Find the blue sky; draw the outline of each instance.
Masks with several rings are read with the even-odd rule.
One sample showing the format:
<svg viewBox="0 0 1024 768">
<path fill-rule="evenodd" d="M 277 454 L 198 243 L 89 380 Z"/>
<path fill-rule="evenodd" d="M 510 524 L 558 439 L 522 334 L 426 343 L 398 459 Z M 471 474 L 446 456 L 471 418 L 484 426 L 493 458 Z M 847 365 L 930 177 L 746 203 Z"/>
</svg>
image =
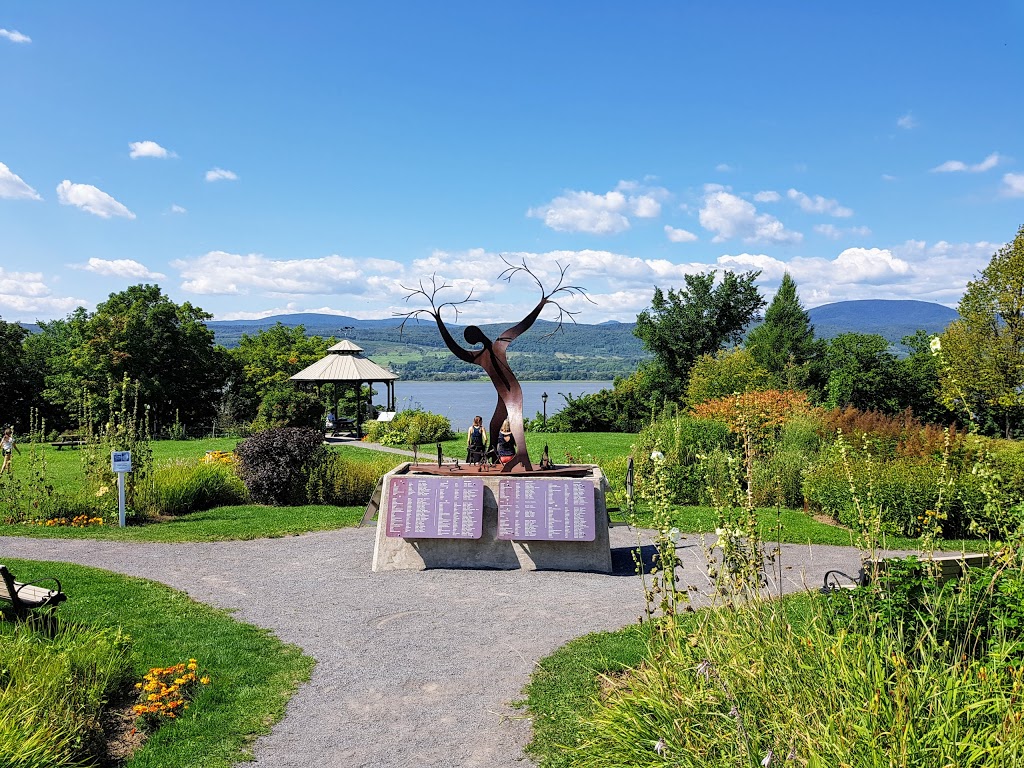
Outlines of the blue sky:
<svg viewBox="0 0 1024 768">
<path fill-rule="evenodd" d="M 557 278 L 556 261 L 569 265 L 568 281 L 586 287 L 595 303 L 566 297 L 581 322 L 630 321 L 649 303 L 654 286 L 679 286 L 685 273 L 717 268 L 762 269 L 760 284 L 768 298 L 788 269 L 806 306 L 859 298 L 912 298 L 955 306 L 966 284 L 1024 222 L 1024 2 L 797 3 L 793 2 L 240 3 L 0 2 L 0 317 L 11 322 L 56 319 L 137 282 L 157 282 L 174 301 L 189 301 L 223 320 L 313 310 L 371 318 L 406 310 L 404 287 L 435 275 L 452 285 L 443 300 L 480 299 L 463 307 L 462 321 L 516 321 L 537 302 L 536 286 L 522 276 L 500 283 L 501 256 L 527 262 L 549 288 Z"/>
</svg>

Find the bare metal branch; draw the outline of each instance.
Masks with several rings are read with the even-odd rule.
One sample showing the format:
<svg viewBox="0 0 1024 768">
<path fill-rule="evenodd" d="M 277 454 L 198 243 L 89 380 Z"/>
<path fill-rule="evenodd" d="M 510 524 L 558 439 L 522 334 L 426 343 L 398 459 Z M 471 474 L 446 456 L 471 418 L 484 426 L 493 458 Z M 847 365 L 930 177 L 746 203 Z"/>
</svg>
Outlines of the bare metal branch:
<svg viewBox="0 0 1024 768">
<path fill-rule="evenodd" d="M 437 294 L 454 286 L 450 283 L 442 280 L 439 285 L 436 273 L 430 276 L 430 287 L 425 286 L 421 278 L 416 289 L 400 284 L 400 287 L 409 293 L 402 299 L 407 302 L 414 297 L 421 296 L 430 304 L 430 309 L 422 308 L 403 313 L 399 312 L 393 313 L 393 316 L 404 318 L 399 326 L 400 337 L 404 332 L 405 327 L 409 320 L 414 320 L 418 321 L 421 315 L 428 316 L 436 322 L 441 322 L 441 315 L 444 308 L 448 307 L 453 308 L 456 322 L 460 314 L 460 306 L 467 303 L 479 301 L 472 298 L 473 290 L 462 300 L 437 303 Z"/>
</svg>

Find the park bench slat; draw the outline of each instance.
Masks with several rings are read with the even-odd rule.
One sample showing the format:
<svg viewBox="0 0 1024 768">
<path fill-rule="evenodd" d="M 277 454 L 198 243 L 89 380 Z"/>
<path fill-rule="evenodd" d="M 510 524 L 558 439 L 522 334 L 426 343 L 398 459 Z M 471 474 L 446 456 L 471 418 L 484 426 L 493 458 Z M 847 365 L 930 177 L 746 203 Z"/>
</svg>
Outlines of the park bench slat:
<svg viewBox="0 0 1024 768">
<path fill-rule="evenodd" d="M 44 608 L 53 609 L 68 598 L 62 591 L 59 580 L 50 578 L 44 580 L 54 582 L 56 589 L 51 589 L 38 584 L 17 582 L 13 575 L 4 565 L 0 565 L 0 600 L 4 600 L 10 603 L 17 618 L 22 619 L 27 618 L 33 610 Z"/>
</svg>

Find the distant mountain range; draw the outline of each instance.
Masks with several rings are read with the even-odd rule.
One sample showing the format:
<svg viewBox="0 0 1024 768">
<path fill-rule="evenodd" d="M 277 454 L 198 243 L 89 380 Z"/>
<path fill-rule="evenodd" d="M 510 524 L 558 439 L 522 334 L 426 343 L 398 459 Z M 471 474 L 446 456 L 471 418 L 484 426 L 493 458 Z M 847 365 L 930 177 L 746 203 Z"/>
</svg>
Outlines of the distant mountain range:
<svg viewBox="0 0 1024 768">
<path fill-rule="evenodd" d="M 481 370 L 456 358 L 447 350 L 432 321 L 409 322 L 403 333 L 399 333 L 400 318 L 365 320 L 339 315 L 302 313 L 273 316 L 256 320 L 208 321 L 217 343 L 229 348 L 236 347 L 243 334 L 253 335 L 280 322 L 287 326 L 303 325 L 306 334 L 350 340 L 363 348 L 367 355 L 398 373 L 404 379 L 477 379 Z M 567 325 L 558 333 L 556 323 L 540 320 L 510 348 L 510 360 L 520 380 L 607 379 L 630 374 L 639 362 L 649 357 L 633 333 L 634 323 L 607 321 L 597 324 Z M 863 300 L 839 302 L 812 308 L 808 312 L 818 338 L 831 338 L 844 332 L 877 333 L 888 340 L 896 352 L 901 352 L 900 339 L 922 329 L 931 334 L 941 333 L 948 324 L 959 317 L 956 311 L 942 305 L 914 300 Z M 511 323 L 481 325 L 484 332 L 492 338 Z M 451 324 L 452 334 L 461 341 L 464 326 Z M 25 325 L 34 332 L 39 329 L 33 325 Z"/>
<path fill-rule="evenodd" d="M 832 303 L 812 308 L 808 312 L 818 337 L 827 339 L 848 331 L 881 335 L 895 345 L 899 345 L 902 338 L 921 329 L 930 334 L 941 333 L 948 324 L 960 317 L 955 310 L 940 304 L 913 300 L 858 300 Z M 372 331 L 371 336 L 392 335 L 387 331 L 395 331 L 400 323 L 398 318 L 363 320 L 339 315 L 300 313 L 275 316 L 254 320 L 209 321 L 208 326 L 214 331 L 217 342 L 228 347 L 234 347 L 242 333 L 252 334 L 279 322 L 288 326 L 303 325 L 308 335 L 345 337 L 355 341 L 364 336 L 364 331 Z M 632 338 L 634 324 L 615 321 L 606 321 L 593 325 L 579 324 L 576 329 L 599 329 L 614 336 Z M 431 322 L 407 324 L 406 334 L 417 336 L 425 328 L 433 337 L 437 335 Z M 532 332 L 517 342 L 517 347 L 539 331 L 541 336 L 554 325 L 540 320 Z M 568 325 L 560 336 L 568 342 L 574 334 L 574 326 Z M 483 325 L 485 331 L 502 327 L 506 324 Z M 450 328 L 461 330 L 464 326 L 451 324 Z"/>
<path fill-rule="evenodd" d="M 925 330 L 929 335 L 941 333 L 948 324 L 959 317 L 957 311 L 943 305 L 915 300 L 859 300 L 827 304 L 807 310 L 819 338 L 831 338 L 844 332 L 855 332 L 881 335 L 894 345 L 899 345 L 902 338 L 913 334 L 919 329 Z"/>
</svg>

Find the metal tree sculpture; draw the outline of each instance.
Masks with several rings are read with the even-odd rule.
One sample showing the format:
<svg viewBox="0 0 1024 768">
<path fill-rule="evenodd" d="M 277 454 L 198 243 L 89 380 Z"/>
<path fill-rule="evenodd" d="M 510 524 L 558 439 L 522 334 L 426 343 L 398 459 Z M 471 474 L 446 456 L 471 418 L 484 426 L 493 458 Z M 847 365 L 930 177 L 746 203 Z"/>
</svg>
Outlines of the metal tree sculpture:
<svg viewBox="0 0 1024 768">
<path fill-rule="evenodd" d="M 523 397 L 521 387 L 507 360 L 507 347 L 518 337 L 532 326 L 547 305 L 557 307 L 556 327 L 544 337 L 562 330 L 565 320 L 575 321 L 575 312 L 567 310 L 556 297 L 580 295 L 589 300 L 583 288 L 565 284 L 565 275 L 568 267 L 556 262 L 560 272 L 557 284 L 551 291 L 546 291 L 540 279 L 523 260 L 521 264 L 513 264 L 501 257 L 507 267 L 498 277 L 508 282 L 518 273 L 525 273 L 534 281 L 541 292 L 541 299 L 530 313 L 518 323 L 504 331 L 492 342 L 477 325 L 470 325 L 464 331 L 464 339 L 471 345 L 481 345 L 480 348 L 466 349 L 455 340 L 440 315 L 445 307 L 452 307 L 457 320 L 460 306 L 473 301 L 472 292 L 462 301 L 437 303 L 438 293 L 453 286 L 444 282 L 438 283 L 436 275 L 431 276 L 429 289 L 421 279 L 418 289 L 401 286 L 409 292 L 405 301 L 420 295 L 430 303 L 430 307 L 396 315 L 404 318 L 400 331 L 410 319 L 418 319 L 422 314 L 431 317 L 435 322 L 443 339 L 451 352 L 464 361 L 482 367 L 495 387 L 498 396 L 497 403 L 489 424 L 490 445 L 495 446 L 503 420 L 508 419 L 516 446 L 516 453 L 512 461 L 502 467 L 502 472 L 511 472 L 516 465 L 528 470 L 532 469 L 526 446 L 523 412 Z"/>
</svg>

